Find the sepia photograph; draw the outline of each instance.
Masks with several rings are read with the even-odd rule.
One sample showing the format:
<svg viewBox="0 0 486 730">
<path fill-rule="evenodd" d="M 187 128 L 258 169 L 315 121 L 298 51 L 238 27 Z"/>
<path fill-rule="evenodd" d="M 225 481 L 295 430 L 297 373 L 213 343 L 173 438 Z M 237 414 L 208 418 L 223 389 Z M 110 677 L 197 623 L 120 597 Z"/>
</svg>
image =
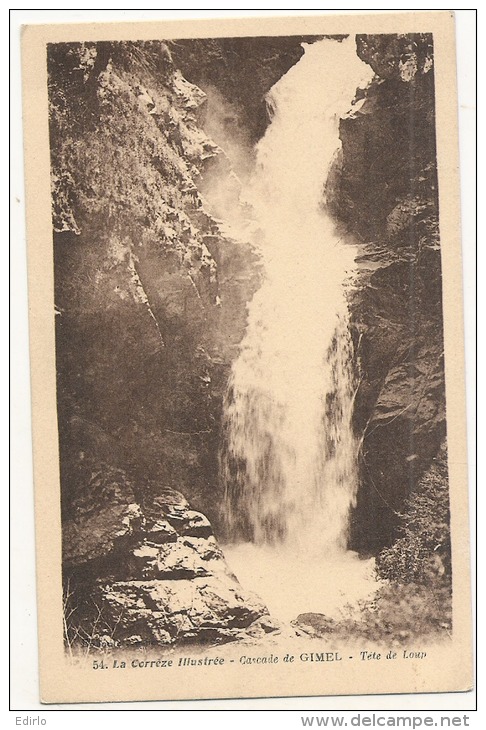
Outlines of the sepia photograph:
<svg viewBox="0 0 486 730">
<path fill-rule="evenodd" d="M 470 690 L 472 685 L 461 312 L 455 304 L 461 287 L 454 95 L 444 93 L 454 82 L 453 19 L 446 13 L 369 17 L 231 23 L 104 26 L 30 26 L 24 30 L 24 106 L 36 97 L 26 122 L 29 266 L 31 310 L 40 658 L 42 702 L 61 702 Z"/>
</svg>

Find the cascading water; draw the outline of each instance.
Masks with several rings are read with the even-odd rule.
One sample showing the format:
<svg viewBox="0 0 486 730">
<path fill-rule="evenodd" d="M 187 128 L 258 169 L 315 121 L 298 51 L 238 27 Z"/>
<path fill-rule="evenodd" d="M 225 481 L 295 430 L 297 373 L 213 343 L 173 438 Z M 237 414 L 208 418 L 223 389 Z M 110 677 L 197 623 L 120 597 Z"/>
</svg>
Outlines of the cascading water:
<svg viewBox="0 0 486 730">
<path fill-rule="evenodd" d="M 246 195 L 258 224 L 265 277 L 262 285 L 249 306 L 247 331 L 232 370 L 225 406 L 221 475 L 225 485 L 224 514 L 229 538 L 238 544 L 226 547 L 227 558 L 242 583 L 250 583 L 272 607 L 265 593 L 277 596 L 276 581 L 288 585 L 281 602 L 288 605 L 289 572 L 298 573 L 300 605 L 295 610 L 316 610 L 323 580 L 337 582 L 346 548 L 349 512 L 357 492 L 357 444 L 351 423 L 354 382 L 353 348 L 349 332 L 346 288 L 354 269 L 355 249 L 341 240 L 334 224 L 323 207 L 324 186 L 332 160 L 339 146 L 339 119 L 349 111 L 357 88 L 371 80 L 372 70 L 357 57 L 352 38 L 341 42 L 326 39 L 306 46 L 303 58 L 272 88 L 268 100 L 273 120 L 258 146 L 256 170 Z M 363 573 L 361 562 L 354 558 L 354 568 L 346 574 L 353 581 L 352 571 Z M 323 564 L 333 567 L 326 580 Z"/>
</svg>

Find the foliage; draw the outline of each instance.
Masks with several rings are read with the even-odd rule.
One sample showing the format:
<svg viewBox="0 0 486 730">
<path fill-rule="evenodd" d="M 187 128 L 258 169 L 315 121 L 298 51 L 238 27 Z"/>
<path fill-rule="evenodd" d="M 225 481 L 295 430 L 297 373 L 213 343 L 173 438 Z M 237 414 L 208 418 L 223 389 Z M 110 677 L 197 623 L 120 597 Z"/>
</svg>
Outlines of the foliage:
<svg viewBox="0 0 486 730">
<path fill-rule="evenodd" d="M 448 489 L 446 452 L 444 447 L 419 482 L 416 489 L 405 503 L 405 509 L 401 517 L 397 541 L 389 548 L 384 549 L 377 558 L 376 564 L 378 575 L 393 582 L 406 584 L 415 583 L 433 587 L 438 584 L 446 584 L 450 581 L 451 573 L 450 548 L 450 517 Z"/>
<path fill-rule="evenodd" d="M 354 613 L 349 617 L 335 623 L 331 630 L 333 635 L 351 641 L 355 639 L 366 640 L 389 645 L 400 645 L 423 639 L 428 641 L 450 635 L 452 630 L 452 615 L 450 591 L 447 586 L 442 585 L 431 588 L 418 583 L 385 585 L 377 593 L 373 601 L 362 605 L 360 613 Z"/>
<path fill-rule="evenodd" d="M 67 579 L 63 586 L 63 627 L 64 645 L 71 659 L 80 652 L 85 657 L 92 653 L 117 645 L 117 640 L 114 638 L 123 615 L 123 607 L 120 608 L 119 614 L 115 620 L 107 619 L 103 611 L 103 607 L 97 604 L 94 600 L 77 595 L 79 591 L 72 587 L 71 580 Z"/>
</svg>

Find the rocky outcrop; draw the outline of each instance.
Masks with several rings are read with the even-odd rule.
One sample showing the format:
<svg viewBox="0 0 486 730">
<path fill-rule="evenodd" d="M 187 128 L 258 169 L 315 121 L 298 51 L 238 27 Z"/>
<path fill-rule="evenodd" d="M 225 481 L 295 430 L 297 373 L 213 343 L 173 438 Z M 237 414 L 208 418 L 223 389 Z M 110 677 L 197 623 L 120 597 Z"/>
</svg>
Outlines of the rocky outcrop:
<svg viewBox="0 0 486 730">
<path fill-rule="evenodd" d="M 226 563 L 207 518 L 199 512 L 192 510 L 184 497 L 171 489 L 161 490 L 153 484 L 134 485 L 122 470 L 100 463 L 85 467 L 85 488 L 79 491 L 74 501 L 72 517 L 63 524 L 66 640 L 71 645 L 80 643 L 91 647 L 188 643 L 220 643 L 264 635 L 277 629 L 260 600 L 242 588 Z"/>
<path fill-rule="evenodd" d="M 354 343 L 358 360 L 359 382 L 355 404 L 355 430 L 362 436 L 360 489 L 353 521 L 353 545 L 374 552 L 395 540 L 399 513 L 409 494 L 438 451 L 446 432 L 444 381 L 441 278 L 435 140 L 433 49 L 431 35 L 403 35 L 357 36 L 357 53 L 377 74 L 348 117 L 340 122 L 342 150 L 331 174 L 327 192 L 328 205 L 362 245 L 358 259 L 359 274 L 351 301 Z"/>
</svg>

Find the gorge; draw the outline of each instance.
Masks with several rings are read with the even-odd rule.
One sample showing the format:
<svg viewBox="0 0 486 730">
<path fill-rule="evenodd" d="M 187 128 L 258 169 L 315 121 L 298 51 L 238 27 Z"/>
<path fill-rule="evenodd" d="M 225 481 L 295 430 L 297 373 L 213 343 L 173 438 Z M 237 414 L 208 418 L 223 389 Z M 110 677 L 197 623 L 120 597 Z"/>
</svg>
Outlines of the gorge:
<svg viewBox="0 0 486 730">
<path fill-rule="evenodd" d="M 52 45 L 48 51 L 56 307 L 56 338 L 67 644 L 114 645 L 217 643 L 251 638 L 256 641 L 279 631 L 279 612 L 253 583 L 251 566 L 259 566 L 279 578 L 290 618 L 318 632 L 337 611 L 333 599 L 358 601 L 369 593 L 373 555 L 381 578 L 400 584 L 451 594 L 442 341 L 441 283 L 435 150 L 432 38 L 427 35 L 402 36 L 246 38 Z M 316 591 L 331 603 L 313 604 L 308 591 Z M 337 582 L 343 578 L 355 588 L 343 596 Z M 450 621 L 445 608 L 431 628 Z"/>
</svg>

